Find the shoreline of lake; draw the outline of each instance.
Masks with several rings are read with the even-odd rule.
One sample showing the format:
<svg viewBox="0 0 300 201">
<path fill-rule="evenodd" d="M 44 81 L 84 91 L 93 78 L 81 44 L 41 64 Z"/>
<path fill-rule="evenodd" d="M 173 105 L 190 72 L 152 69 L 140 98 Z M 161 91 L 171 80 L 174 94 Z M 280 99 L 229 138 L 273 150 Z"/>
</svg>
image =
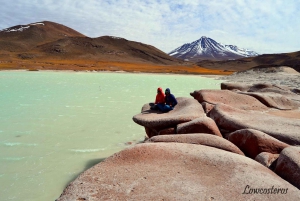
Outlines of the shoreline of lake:
<svg viewBox="0 0 300 201">
<path fill-rule="evenodd" d="M 179 73 L 164 73 L 156 72 L 158 73 L 152 72 L 145 72 L 135 71 L 131 72 L 125 71 L 92 71 L 84 70 L 80 71 L 74 70 L 34 70 L 34 71 L 22 69 L 2 70 L 0 68 L 0 72 L 56 72 L 75 73 L 117 73 L 132 74 L 136 74 L 155 75 L 170 75 L 189 76 L 199 76 L 203 77 L 210 78 L 218 79 L 222 77 L 227 77 L 223 75 L 213 74 L 203 74 L 185 73 L 187 74 Z"/>
</svg>

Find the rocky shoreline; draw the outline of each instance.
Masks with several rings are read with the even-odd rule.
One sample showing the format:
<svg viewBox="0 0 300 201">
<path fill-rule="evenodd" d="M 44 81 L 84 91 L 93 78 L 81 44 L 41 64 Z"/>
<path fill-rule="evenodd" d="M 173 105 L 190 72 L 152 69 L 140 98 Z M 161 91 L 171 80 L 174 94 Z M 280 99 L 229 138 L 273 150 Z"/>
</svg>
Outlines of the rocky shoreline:
<svg viewBox="0 0 300 201">
<path fill-rule="evenodd" d="M 298 88 L 300 91 L 300 73 L 293 69 L 289 67 L 283 66 L 279 67 L 276 67 L 258 68 L 257 69 L 253 68 L 249 70 L 237 72 L 227 76 L 223 76 L 216 78 L 221 80 L 225 80 L 229 82 L 235 82 L 247 84 L 266 83 L 278 85 L 285 86 L 292 88 Z"/>
<path fill-rule="evenodd" d="M 69 184 L 57 201 L 74 200 L 300 200 L 300 104 L 299 75 L 288 68 L 284 67 L 278 71 L 273 69 L 253 70 L 234 74 L 230 76 L 220 78 L 228 81 L 221 84 L 221 90 L 209 90 L 201 89 L 190 93 L 192 98 L 177 97 L 178 104 L 173 111 L 166 113 L 150 110 L 149 102 L 143 106 L 141 112 L 133 117 L 133 121 L 144 127 L 148 138 L 145 142 L 130 147 L 110 157 L 81 174 L 78 178 Z"/>
</svg>

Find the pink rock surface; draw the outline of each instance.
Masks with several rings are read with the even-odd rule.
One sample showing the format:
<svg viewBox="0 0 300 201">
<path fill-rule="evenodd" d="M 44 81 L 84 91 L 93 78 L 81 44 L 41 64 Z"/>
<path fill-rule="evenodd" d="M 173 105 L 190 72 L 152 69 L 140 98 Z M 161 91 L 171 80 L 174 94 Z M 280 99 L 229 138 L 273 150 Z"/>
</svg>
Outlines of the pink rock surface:
<svg viewBox="0 0 300 201">
<path fill-rule="evenodd" d="M 284 110 L 297 109 L 300 107 L 300 97 L 298 94 L 294 93 L 292 89 L 288 88 L 288 87 L 265 83 L 251 85 L 247 85 L 239 83 L 221 83 L 221 89 L 235 90 L 239 90 L 242 91 L 241 94 L 249 95 L 252 96 L 257 99 L 265 105 L 269 107 L 280 109 Z"/>
<path fill-rule="evenodd" d="M 269 83 L 259 83 L 261 84 L 257 84 L 251 85 L 248 91 L 249 92 L 271 92 L 279 94 L 286 94 L 284 95 L 291 94 L 295 94 L 293 93 L 292 93 L 290 88 L 289 87 L 277 85 Z"/>
<path fill-rule="evenodd" d="M 215 122 L 215 121 L 208 117 L 204 116 L 185 123 L 178 124 L 176 130 L 178 134 L 191 133 L 206 133 L 216 135 L 222 137 L 222 135 L 217 126 Z"/>
<path fill-rule="evenodd" d="M 248 95 L 253 97 L 255 98 L 265 105 L 269 107 L 275 108 L 283 110 L 287 110 L 298 109 L 300 106 L 300 102 L 294 100 L 286 97 L 287 96 L 276 93 L 268 92 L 263 93 L 253 92 L 243 92 L 242 94 Z"/>
<path fill-rule="evenodd" d="M 299 189 L 300 189 L 300 147 L 292 146 L 285 148 L 280 154 L 276 164 L 275 172 L 284 179 L 289 182 L 295 186 Z"/>
<path fill-rule="evenodd" d="M 231 83 L 223 82 L 225 83 L 221 83 L 221 89 L 224 90 L 236 90 L 243 91 L 247 91 L 249 90 L 251 86 L 246 84 L 240 83 Z"/>
<path fill-rule="evenodd" d="M 229 90 L 237 90 L 245 92 L 271 92 L 279 94 L 293 94 L 291 89 L 289 87 L 277 85 L 269 83 L 261 83 L 251 84 L 237 83 L 233 83 L 223 82 L 225 83 L 221 83 L 221 89 L 224 90 L 228 89 Z"/>
<path fill-rule="evenodd" d="M 228 139 L 231 142 L 241 149 L 245 154 L 247 156 L 248 156 L 253 159 L 259 154 L 262 152 L 267 152 L 275 154 L 279 154 L 283 149 L 289 146 L 289 145 L 278 140 L 260 131 L 252 129 L 241 129 L 229 134 Z"/>
<path fill-rule="evenodd" d="M 191 98 L 186 98 L 180 97 L 178 98 L 177 99 L 178 103 L 173 110 L 166 113 L 162 113 L 156 110 L 150 110 L 150 108 L 149 104 L 145 104 L 142 109 L 141 113 L 136 115 L 133 117 L 133 121 L 138 124 L 145 127 L 155 129 L 157 132 L 163 129 L 177 126 L 177 124 L 187 122 L 200 117 L 205 116 L 205 114 L 201 105 L 195 100 Z"/>
<path fill-rule="evenodd" d="M 236 93 L 228 90 L 198 90 L 200 91 L 195 91 L 190 95 L 192 96 L 201 103 L 206 102 L 212 104 L 217 104 L 222 103 L 238 109 L 247 110 L 255 110 L 264 111 L 268 110 L 268 107 L 263 104 L 255 98 L 247 95 L 241 94 Z"/>
<path fill-rule="evenodd" d="M 124 150 L 110 157 L 81 174 L 77 179 L 69 184 L 57 201 L 84 200 L 94 201 L 97 200 L 281 200 L 300 200 L 300 191 L 267 168 L 256 162 L 246 157 L 226 151 L 206 146 L 181 143 L 144 143 Z M 271 187 L 276 188 L 289 189 L 286 194 L 277 193 L 275 194 L 252 194 L 248 194 L 251 188 L 255 189 L 259 188 L 258 192 L 267 193 Z"/>
<path fill-rule="evenodd" d="M 193 134 L 179 134 L 163 136 L 155 136 L 149 139 L 147 142 L 176 142 L 181 143 L 196 144 L 208 146 L 212 147 L 231 152 L 236 153 L 241 155 L 245 154 L 235 145 L 229 141 L 224 139 L 224 138 L 209 134 L 203 133 L 195 133 Z"/>
<path fill-rule="evenodd" d="M 232 132 L 238 130 L 243 129 L 250 128 L 261 131 L 281 141 L 291 145 L 300 145 L 300 134 L 299 136 L 300 123 L 299 119 L 282 117 L 280 116 L 271 115 L 265 112 L 255 111 L 247 111 L 234 108 L 227 105 L 222 104 L 218 104 L 210 111 L 209 116 L 214 119 L 218 127 Z"/>
</svg>

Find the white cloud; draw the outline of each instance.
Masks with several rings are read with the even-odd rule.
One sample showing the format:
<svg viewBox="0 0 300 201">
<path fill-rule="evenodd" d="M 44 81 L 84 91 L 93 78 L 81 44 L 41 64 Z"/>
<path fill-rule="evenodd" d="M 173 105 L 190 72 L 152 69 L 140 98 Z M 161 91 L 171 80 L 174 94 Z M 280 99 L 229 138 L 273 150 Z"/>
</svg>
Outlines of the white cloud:
<svg viewBox="0 0 300 201">
<path fill-rule="evenodd" d="M 233 44 L 244 48 L 248 48 L 261 53 L 268 53 L 296 51 L 300 51 L 300 42 L 297 37 L 300 30 L 300 20 L 298 12 L 300 5 L 296 0 L 289 0 L 285 1 L 277 0 L 253 0 L 249 1 L 241 0 L 213 0 L 209 1 L 195 0 L 172 0 L 167 1 L 161 0 L 88 0 L 84 1 L 74 0 L 63 0 L 59 1 L 49 0 L 16 0 L 12 1 L 4 0 L 0 0 L 0 29 L 20 24 L 26 24 L 39 21 L 48 20 L 63 24 L 72 28 L 90 37 L 98 37 L 104 35 L 112 35 L 153 45 L 162 50 L 168 52 L 176 48 L 184 43 L 191 42 L 205 35 L 214 39 L 219 42 L 227 44 Z"/>
</svg>

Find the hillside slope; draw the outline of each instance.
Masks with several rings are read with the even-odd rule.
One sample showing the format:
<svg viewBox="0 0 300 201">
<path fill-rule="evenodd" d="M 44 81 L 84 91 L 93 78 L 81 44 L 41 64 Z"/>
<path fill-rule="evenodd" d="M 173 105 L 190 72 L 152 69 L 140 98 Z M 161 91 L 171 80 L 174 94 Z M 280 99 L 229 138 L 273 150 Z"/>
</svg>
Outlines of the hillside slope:
<svg viewBox="0 0 300 201">
<path fill-rule="evenodd" d="M 38 45 L 50 42 L 56 41 L 56 40 L 68 37 L 85 37 L 84 35 L 70 28 L 60 24 L 52 22 L 46 21 L 41 22 L 33 23 L 26 25 L 19 25 L 5 29 L 0 31 L 0 51 L 2 52 L 6 51 L 7 52 L 20 52 L 29 51 L 33 49 Z"/>
<path fill-rule="evenodd" d="M 197 65 L 205 68 L 221 70 L 236 71 L 241 71 L 249 69 L 254 67 L 258 67 L 262 68 L 267 67 L 271 67 L 288 66 L 294 69 L 299 72 L 300 72 L 300 51 L 296 51 L 298 52 L 287 53 L 277 54 L 265 54 L 254 57 L 238 59 L 237 60 L 215 61 L 204 60 L 204 61 L 197 62 Z"/>
<path fill-rule="evenodd" d="M 96 38 L 90 38 L 68 27 L 54 22 L 45 21 L 24 25 L 20 25 L 1 30 L 0 33 L 0 59 L 9 60 L 9 59 L 14 60 L 18 59 L 25 60 L 60 60 L 64 61 L 69 60 L 87 60 L 111 62 L 144 63 L 164 65 L 180 65 L 183 63 L 181 60 L 174 58 L 152 46 L 137 42 L 127 40 L 123 38 L 109 36 L 105 36 Z"/>
<path fill-rule="evenodd" d="M 70 59 L 76 58 L 97 60 L 114 61 L 139 62 L 149 62 L 159 64 L 166 64 L 164 65 L 179 63 L 179 60 L 168 55 L 156 48 L 152 46 L 141 43 L 136 42 L 127 40 L 122 38 L 107 36 L 97 38 L 79 37 L 70 37 L 62 39 L 52 42 L 40 45 L 36 48 L 36 51 L 42 53 L 43 56 L 50 57 Z"/>
</svg>

